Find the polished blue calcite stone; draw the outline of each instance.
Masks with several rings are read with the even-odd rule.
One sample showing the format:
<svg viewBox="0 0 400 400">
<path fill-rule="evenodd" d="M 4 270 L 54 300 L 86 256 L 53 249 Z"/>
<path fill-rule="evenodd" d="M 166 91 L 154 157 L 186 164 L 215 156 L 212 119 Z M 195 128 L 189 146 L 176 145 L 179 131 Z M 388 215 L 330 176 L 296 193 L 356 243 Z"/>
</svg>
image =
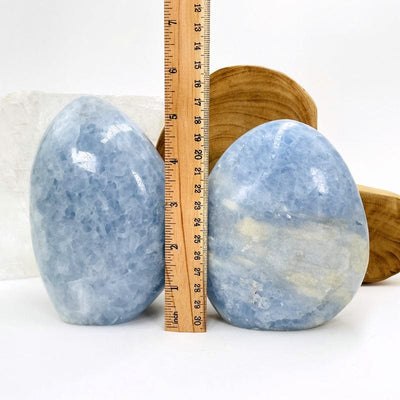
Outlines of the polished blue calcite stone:
<svg viewBox="0 0 400 400">
<path fill-rule="evenodd" d="M 74 101 L 61 111 L 45 132 L 34 162 L 31 177 L 31 201 L 30 206 L 32 241 L 40 272 L 51 300 L 62 319 L 70 323 L 103 325 L 121 323 L 132 319 L 144 310 L 158 295 L 162 289 L 164 280 L 164 166 L 161 158 L 152 144 L 140 129 L 123 114 L 111 105 L 95 97 L 83 97 Z"/>
<path fill-rule="evenodd" d="M 258 126 L 234 142 L 218 161 L 210 176 L 209 185 L 209 250 L 208 291 L 211 302 L 225 320 L 240 327 L 268 330 L 294 330 L 315 327 L 334 317 L 352 298 L 361 284 L 368 264 L 369 246 L 366 217 L 358 190 L 346 165 L 336 150 L 318 131 L 302 123 L 289 120 L 280 120 Z"/>
</svg>

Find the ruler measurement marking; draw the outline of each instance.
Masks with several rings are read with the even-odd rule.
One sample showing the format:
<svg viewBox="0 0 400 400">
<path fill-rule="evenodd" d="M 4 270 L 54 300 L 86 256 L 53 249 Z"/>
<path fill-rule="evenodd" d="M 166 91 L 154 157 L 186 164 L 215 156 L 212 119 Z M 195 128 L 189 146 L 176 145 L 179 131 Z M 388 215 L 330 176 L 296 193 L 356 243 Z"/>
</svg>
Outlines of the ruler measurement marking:
<svg viewBox="0 0 400 400">
<path fill-rule="evenodd" d="M 166 315 L 165 325 L 167 330 L 182 331 L 205 331 L 206 309 L 207 216 L 208 136 L 208 55 L 208 24 L 209 0 L 197 0 L 192 3 L 175 0 L 165 0 L 165 113 L 165 153 L 166 189 L 165 193 L 166 209 Z M 181 137 L 189 132 L 191 137 Z"/>
</svg>

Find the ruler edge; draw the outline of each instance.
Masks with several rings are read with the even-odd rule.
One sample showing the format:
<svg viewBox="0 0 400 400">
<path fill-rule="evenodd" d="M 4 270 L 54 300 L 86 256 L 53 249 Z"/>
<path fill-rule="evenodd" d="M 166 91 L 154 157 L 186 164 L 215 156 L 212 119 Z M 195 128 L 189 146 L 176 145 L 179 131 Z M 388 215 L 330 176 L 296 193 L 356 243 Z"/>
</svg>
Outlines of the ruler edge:
<svg viewBox="0 0 400 400">
<path fill-rule="evenodd" d="M 204 46 L 201 56 L 204 67 L 203 66 L 201 75 L 203 76 L 204 88 L 201 93 L 204 95 L 204 105 L 202 109 L 204 124 L 202 130 L 204 135 L 202 145 L 204 150 L 202 182 L 205 184 L 202 197 L 203 201 L 203 221 L 202 226 L 203 244 L 201 248 L 203 253 L 202 290 L 202 308 L 203 322 L 201 330 L 196 330 L 192 321 L 193 330 L 190 331 L 177 329 L 171 329 L 167 324 L 167 295 L 165 290 L 164 312 L 165 310 L 165 322 L 164 329 L 169 332 L 206 333 L 207 329 L 207 303 L 208 251 L 208 185 L 209 163 L 209 115 L 210 93 L 210 0 L 200 0 L 204 8 L 202 19 L 205 28 L 201 36 L 204 42 Z M 165 154 L 165 158 L 164 162 L 165 168 L 165 179 L 166 175 L 167 164 L 166 160 L 167 136 L 168 126 L 167 121 L 167 100 L 171 100 L 167 95 L 168 66 L 167 65 L 167 45 L 166 41 L 167 33 L 167 8 L 176 0 L 164 0 L 164 92 Z M 167 279 L 167 263 L 165 260 L 165 279 Z M 167 248 L 165 243 L 165 259 L 166 261 Z M 166 229 L 168 224 L 165 222 L 165 235 L 167 235 Z M 167 183 L 166 178 L 165 181 L 165 190 Z M 165 289 L 167 289 L 167 283 L 165 283 Z M 193 305 L 189 306 L 192 310 Z M 196 4 L 195 0 L 192 5 Z M 166 216 L 166 210 L 164 215 Z"/>
</svg>

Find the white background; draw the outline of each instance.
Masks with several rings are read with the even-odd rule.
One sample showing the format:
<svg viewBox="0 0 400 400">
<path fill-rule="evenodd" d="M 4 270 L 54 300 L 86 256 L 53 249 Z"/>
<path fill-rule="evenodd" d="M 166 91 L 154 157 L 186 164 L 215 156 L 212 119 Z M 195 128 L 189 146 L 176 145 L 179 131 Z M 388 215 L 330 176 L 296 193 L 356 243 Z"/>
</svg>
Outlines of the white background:
<svg viewBox="0 0 400 400">
<path fill-rule="evenodd" d="M 210 318 L 209 331 L 206 335 L 173 335 L 162 331 L 162 299 L 138 320 L 123 326 L 95 328 L 69 326 L 59 322 L 38 279 L 15 282 L 0 282 L 0 399 L 139 399 L 174 398 L 202 398 L 325 399 L 400 399 L 397 368 L 400 356 L 398 341 L 400 326 L 400 279 L 395 277 L 382 284 L 362 288 L 351 304 L 334 320 L 322 327 L 310 331 L 293 333 L 253 332 L 231 327 L 214 317 Z M 319 109 L 319 127 L 342 154 L 358 183 L 400 192 L 398 119 L 400 107 L 400 2 L 396 0 L 286 0 L 264 1 L 211 0 L 211 71 L 230 65 L 243 64 L 261 65 L 284 72 L 301 84 L 313 97 Z M 13 91 L 37 89 L 46 91 L 103 94 L 163 95 L 163 3 L 159 0 L 136 1 L 132 0 L 0 0 L 0 95 Z"/>
<path fill-rule="evenodd" d="M 319 109 L 319 128 L 338 149 L 349 166 L 357 183 L 400 192 L 400 179 L 396 179 L 400 164 L 398 157 L 399 142 L 398 117 L 400 109 L 400 2 L 395 0 L 249 0 L 211 0 L 211 71 L 230 65 L 245 64 L 261 65 L 284 72 L 301 84 L 313 97 Z M 54 92 L 144 95 L 163 95 L 163 2 L 159 0 L 0 0 L 0 95 L 13 91 L 33 89 Z"/>
<path fill-rule="evenodd" d="M 334 319 L 319 328 L 295 332 L 273 332 L 251 331 L 231 326 L 219 319 L 213 309 L 209 307 L 208 330 L 206 334 L 179 334 L 163 331 L 163 300 L 162 296 L 143 314 L 130 323 L 107 327 L 89 327 L 69 325 L 60 321 L 49 301 L 40 278 L 12 281 L 0 281 L 0 399 L 5 400 L 154 400 L 158 399 L 207 400 L 253 399 L 262 400 L 398 400 L 400 396 L 399 371 L 400 279 L 399 275 L 377 285 L 362 287 L 351 303 Z"/>
</svg>

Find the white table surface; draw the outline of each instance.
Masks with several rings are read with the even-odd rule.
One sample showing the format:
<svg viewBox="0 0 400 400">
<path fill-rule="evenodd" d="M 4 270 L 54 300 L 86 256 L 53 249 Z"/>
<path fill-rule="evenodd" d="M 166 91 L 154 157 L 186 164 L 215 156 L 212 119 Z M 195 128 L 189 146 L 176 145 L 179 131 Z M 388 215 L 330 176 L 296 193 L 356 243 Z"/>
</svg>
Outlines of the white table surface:
<svg viewBox="0 0 400 400">
<path fill-rule="evenodd" d="M 203 399 L 353 399 L 400 399 L 400 388 L 398 366 L 400 359 L 400 275 L 379 284 L 363 286 L 350 304 L 331 322 L 313 330 L 294 332 L 266 332 L 245 330 L 231 326 L 219 319 L 210 305 L 209 312 L 208 332 L 204 334 L 177 334 L 163 331 L 163 296 L 159 297 L 147 311 L 130 323 L 108 327 L 90 327 L 67 325 L 59 319 L 50 302 L 39 278 L 0 282 L 0 400 L 63 399 L 73 400 L 82 399 Z"/>
</svg>

